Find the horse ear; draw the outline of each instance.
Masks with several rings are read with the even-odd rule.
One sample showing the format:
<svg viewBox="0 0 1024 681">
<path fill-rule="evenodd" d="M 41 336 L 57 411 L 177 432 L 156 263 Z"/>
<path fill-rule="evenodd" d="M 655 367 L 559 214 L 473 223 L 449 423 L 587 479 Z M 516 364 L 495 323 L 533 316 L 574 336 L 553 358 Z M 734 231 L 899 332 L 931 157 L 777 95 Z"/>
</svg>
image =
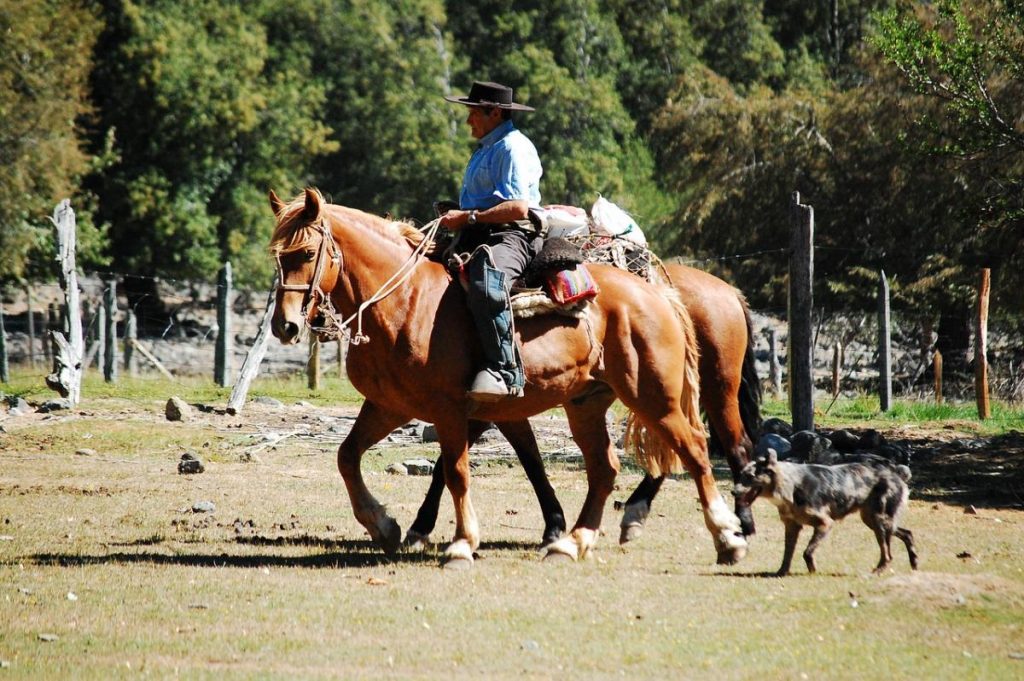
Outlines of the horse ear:
<svg viewBox="0 0 1024 681">
<path fill-rule="evenodd" d="M 269 198 L 270 206 L 275 216 L 280 216 L 285 208 L 285 204 L 277 195 L 273 189 L 270 188 L 268 198 Z"/>
<path fill-rule="evenodd" d="M 305 188 L 305 205 L 303 211 L 304 218 L 309 222 L 316 220 L 320 216 L 321 210 L 321 195 L 317 190 L 310 188 Z"/>
<path fill-rule="evenodd" d="M 773 449 L 769 447 L 767 455 L 767 462 L 770 466 L 778 463 L 778 459 L 777 452 Z"/>
</svg>

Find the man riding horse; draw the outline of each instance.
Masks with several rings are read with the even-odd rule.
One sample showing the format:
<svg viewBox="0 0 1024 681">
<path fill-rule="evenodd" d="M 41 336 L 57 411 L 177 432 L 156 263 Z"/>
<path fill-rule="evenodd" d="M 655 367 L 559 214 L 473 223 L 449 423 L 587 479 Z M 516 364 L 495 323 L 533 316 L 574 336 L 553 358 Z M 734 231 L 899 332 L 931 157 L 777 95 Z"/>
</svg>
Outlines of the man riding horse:
<svg viewBox="0 0 1024 681">
<path fill-rule="evenodd" d="M 467 166 L 460 194 L 459 209 L 450 210 L 441 217 L 441 226 L 457 233 L 453 250 L 462 255 L 469 282 L 467 298 L 484 353 L 484 366 L 476 375 L 466 395 L 475 401 L 489 402 L 522 395 L 525 381 L 521 358 L 515 342 L 513 320 L 509 292 L 514 281 L 519 278 L 542 244 L 541 236 L 529 219 L 528 210 L 540 205 L 539 184 L 543 171 L 536 149 L 530 140 L 513 126 L 512 111 L 534 111 L 531 107 L 514 102 L 512 88 L 494 82 L 475 82 L 467 97 L 444 97 L 449 101 L 467 106 L 469 111 L 466 120 L 479 143 Z"/>
</svg>

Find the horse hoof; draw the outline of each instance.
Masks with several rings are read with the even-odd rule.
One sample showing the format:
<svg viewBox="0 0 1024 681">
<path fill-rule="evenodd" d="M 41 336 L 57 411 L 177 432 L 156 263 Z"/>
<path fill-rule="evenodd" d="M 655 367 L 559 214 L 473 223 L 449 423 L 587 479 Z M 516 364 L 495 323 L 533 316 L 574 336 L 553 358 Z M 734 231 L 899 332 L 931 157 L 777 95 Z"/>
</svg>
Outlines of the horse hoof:
<svg viewBox="0 0 1024 681">
<path fill-rule="evenodd" d="M 570 564 L 576 561 L 572 556 L 567 554 L 558 552 L 551 552 L 545 554 L 542 559 L 542 562 L 548 564 Z"/>
<path fill-rule="evenodd" d="M 466 571 L 473 567 L 473 560 L 460 557 L 449 557 L 442 564 L 442 568 L 445 570 L 458 571 Z"/>
<path fill-rule="evenodd" d="M 393 557 L 397 554 L 401 544 L 401 529 L 397 522 L 389 516 L 384 515 L 371 525 L 367 525 L 367 529 L 372 539 L 389 557 Z"/>
<path fill-rule="evenodd" d="M 621 527 L 619 542 L 621 546 L 639 538 L 643 532 L 643 525 L 635 524 Z"/>
<path fill-rule="evenodd" d="M 747 546 L 734 546 L 721 549 L 717 553 L 717 565 L 734 565 L 740 562 L 746 556 L 747 550 Z"/>
<path fill-rule="evenodd" d="M 564 558 L 574 562 L 577 560 L 578 548 L 575 542 L 569 537 L 562 537 L 556 541 L 549 544 L 542 549 L 542 561 L 547 562 L 550 558 L 552 561 Z"/>
<path fill-rule="evenodd" d="M 402 548 L 406 551 L 412 552 L 419 551 L 425 551 L 429 546 L 429 534 L 423 534 L 411 529 L 407 531 L 405 538 L 402 543 Z"/>
<path fill-rule="evenodd" d="M 393 519 L 388 519 L 389 521 L 382 533 L 379 542 L 386 555 L 394 557 L 397 554 L 401 545 L 401 530 L 399 525 Z"/>
</svg>

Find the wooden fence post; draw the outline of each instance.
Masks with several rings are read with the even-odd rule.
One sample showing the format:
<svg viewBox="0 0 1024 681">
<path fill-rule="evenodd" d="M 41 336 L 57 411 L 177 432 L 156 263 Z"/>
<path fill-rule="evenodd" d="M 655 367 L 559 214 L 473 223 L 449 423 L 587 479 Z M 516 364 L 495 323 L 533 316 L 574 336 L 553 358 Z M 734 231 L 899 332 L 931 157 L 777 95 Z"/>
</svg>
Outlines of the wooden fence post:
<svg viewBox="0 0 1024 681">
<path fill-rule="evenodd" d="M 26 314 L 28 338 L 28 358 L 30 366 L 36 367 L 36 357 L 35 353 L 36 339 L 33 301 L 31 289 L 31 285 L 26 283 L 25 288 L 27 309 Z"/>
<path fill-rule="evenodd" d="M 309 355 L 307 365 L 307 385 L 310 390 L 320 390 L 320 343 L 318 338 L 315 333 L 310 333 L 309 340 Z"/>
<path fill-rule="evenodd" d="M 96 369 L 102 372 L 105 366 L 107 327 L 107 319 L 106 308 L 101 300 L 96 310 L 95 345 Z"/>
<path fill-rule="evenodd" d="M 987 343 L 988 313 L 990 293 L 990 268 L 984 268 L 981 272 L 978 288 L 977 301 L 977 317 L 975 347 L 975 390 L 979 418 L 983 420 L 989 418 L 991 414 L 990 410 L 987 357 Z"/>
<path fill-rule="evenodd" d="M 58 204 L 51 219 L 55 226 L 57 235 L 58 258 L 60 263 L 60 278 L 65 297 L 68 319 L 68 337 L 57 331 L 50 331 L 58 346 L 55 371 L 46 378 L 47 385 L 69 400 L 72 406 L 79 404 L 82 369 L 82 363 L 84 344 L 82 334 L 81 317 L 75 257 L 76 245 L 76 227 L 75 214 L 66 198 Z"/>
<path fill-rule="evenodd" d="M 9 383 L 9 360 L 8 355 L 6 333 L 4 323 L 4 312 L 3 307 L 2 292 L 0 292 L 0 382 L 5 383 Z"/>
<path fill-rule="evenodd" d="M 837 341 L 834 345 L 833 349 L 832 368 L 832 396 L 837 397 L 840 393 L 840 378 L 842 359 L 842 343 Z"/>
<path fill-rule="evenodd" d="M 781 368 L 778 357 L 777 334 L 775 329 L 769 329 L 768 333 L 770 381 L 773 395 L 777 400 L 782 397 L 782 375 Z"/>
<path fill-rule="evenodd" d="M 132 308 L 129 307 L 126 312 L 124 354 L 124 367 L 130 376 L 135 378 L 138 374 L 138 360 L 135 354 L 135 341 L 137 341 L 137 318 Z"/>
<path fill-rule="evenodd" d="M 218 275 L 217 296 L 217 309 L 218 331 L 216 341 L 214 382 L 219 386 L 229 386 L 232 370 L 232 330 L 230 304 L 230 300 L 232 289 L 232 270 L 230 261 L 224 263 Z"/>
<path fill-rule="evenodd" d="M 800 192 L 793 192 L 791 203 L 793 226 L 789 269 L 790 277 L 789 300 L 789 353 L 791 360 L 789 366 L 790 403 L 794 431 L 814 430 L 813 377 L 813 263 L 814 225 L 813 207 L 800 203 Z"/>
<path fill-rule="evenodd" d="M 878 316 L 878 356 L 880 409 L 884 413 L 891 408 L 892 395 L 891 356 L 891 320 L 888 282 L 883 269 L 879 271 Z"/>
<path fill-rule="evenodd" d="M 271 334 L 271 323 L 276 303 L 276 295 L 278 280 L 276 273 L 268 297 L 265 311 L 254 344 L 249 350 L 244 361 L 238 378 L 230 395 L 226 410 L 228 414 L 234 415 L 240 412 L 244 404 L 250 383 L 255 377 L 258 372 L 260 364 L 265 353 L 268 341 Z"/>
<path fill-rule="evenodd" d="M 934 384 L 934 389 L 936 404 L 942 404 L 943 400 L 943 358 L 940 350 L 935 350 L 933 360 Z"/>
<path fill-rule="evenodd" d="M 52 365 L 52 345 L 49 334 L 49 329 L 52 328 L 55 317 L 54 306 L 51 302 L 42 316 L 42 324 L 41 335 L 44 360 L 47 365 Z"/>
<path fill-rule="evenodd" d="M 116 280 L 110 279 L 104 290 L 104 307 L 106 324 L 105 335 L 104 359 L 102 367 L 105 383 L 117 383 L 117 315 L 116 292 Z"/>
</svg>

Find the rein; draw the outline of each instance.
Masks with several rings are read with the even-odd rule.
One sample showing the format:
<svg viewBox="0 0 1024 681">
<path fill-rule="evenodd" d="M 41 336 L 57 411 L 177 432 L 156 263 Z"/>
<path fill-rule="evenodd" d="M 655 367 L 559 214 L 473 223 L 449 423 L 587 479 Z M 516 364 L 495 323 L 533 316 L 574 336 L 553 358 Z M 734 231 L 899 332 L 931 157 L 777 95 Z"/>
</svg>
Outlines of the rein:
<svg viewBox="0 0 1024 681">
<path fill-rule="evenodd" d="M 424 237 L 398 269 L 379 289 L 360 305 L 355 313 L 344 320 L 340 320 L 330 300 L 330 295 L 322 290 L 320 283 L 324 273 L 328 251 L 332 262 L 339 264 L 341 260 L 341 252 L 324 220 L 320 220 L 321 244 L 318 250 L 313 276 L 309 284 L 279 284 L 278 290 L 305 291 L 301 312 L 307 326 L 316 333 L 332 340 L 341 337 L 351 344 L 356 345 L 369 342 L 371 338 L 362 331 L 362 315 L 366 309 L 391 294 L 410 278 L 421 257 L 433 242 L 440 225 L 440 217 L 428 223 L 420 230 Z M 316 312 L 327 321 L 324 327 L 314 327 L 308 321 L 309 302 L 317 295 Z M 279 280 L 283 282 L 283 271 L 279 255 L 277 259 Z M 356 333 L 352 334 L 349 326 L 356 319 Z"/>
</svg>

